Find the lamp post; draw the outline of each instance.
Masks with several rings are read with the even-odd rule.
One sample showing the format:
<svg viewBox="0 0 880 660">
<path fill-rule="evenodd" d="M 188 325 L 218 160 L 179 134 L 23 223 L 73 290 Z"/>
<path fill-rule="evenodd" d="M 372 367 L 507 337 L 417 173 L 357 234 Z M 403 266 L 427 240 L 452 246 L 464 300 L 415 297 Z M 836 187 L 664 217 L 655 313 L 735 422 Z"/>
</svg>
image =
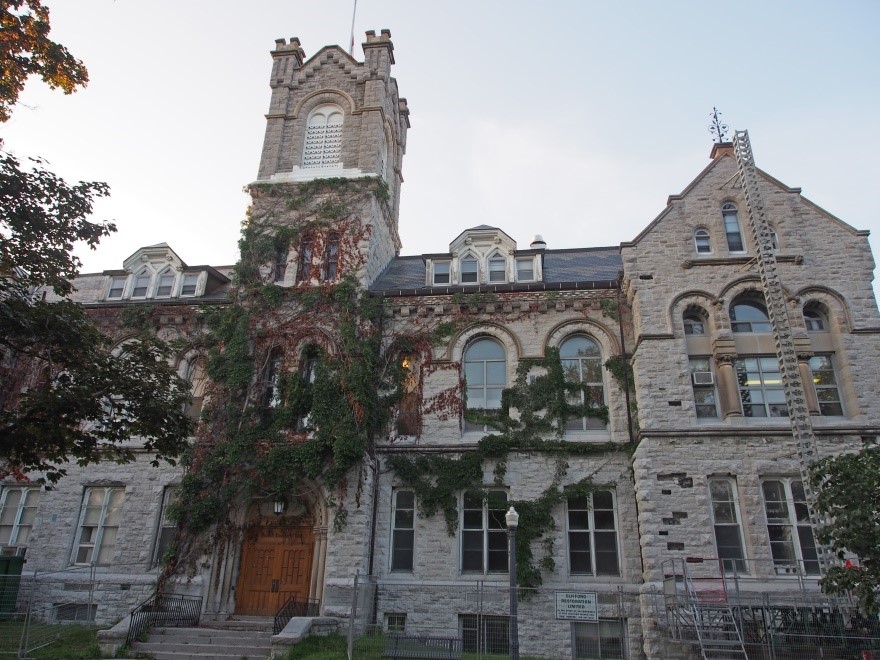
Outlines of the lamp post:
<svg viewBox="0 0 880 660">
<path fill-rule="evenodd" d="M 509 652 L 511 660 L 519 660 L 518 619 L 517 569 L 515 539 L 519 516 L 512 505 L 505 516 L 508 532 L 509 546 L 508 550 L 509 556 L 510 602 L 509 607 Z"/>
</svg>

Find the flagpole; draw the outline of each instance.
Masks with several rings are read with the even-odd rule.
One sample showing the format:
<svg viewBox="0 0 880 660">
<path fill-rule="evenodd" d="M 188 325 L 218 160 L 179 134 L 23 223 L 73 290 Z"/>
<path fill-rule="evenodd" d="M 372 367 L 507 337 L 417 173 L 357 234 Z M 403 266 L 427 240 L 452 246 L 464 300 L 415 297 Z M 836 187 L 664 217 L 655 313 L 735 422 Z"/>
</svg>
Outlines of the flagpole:
<svg viewBox="0 0 880 660">
<path fill-rule="evenodd" d="M 355 20 L 357 4 L 357 0 L 354 0 L 351 28 L 350 45 L 349 53 L 353 58 L 354 40 L 354 32 Z"/>
</svg>

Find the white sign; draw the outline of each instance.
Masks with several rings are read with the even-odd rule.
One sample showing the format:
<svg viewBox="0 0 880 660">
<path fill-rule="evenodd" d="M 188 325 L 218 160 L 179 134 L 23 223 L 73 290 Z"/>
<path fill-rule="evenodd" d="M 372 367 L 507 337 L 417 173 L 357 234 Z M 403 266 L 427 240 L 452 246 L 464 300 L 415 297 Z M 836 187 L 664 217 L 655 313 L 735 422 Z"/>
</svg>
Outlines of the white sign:
<svg viewBox="0 0 880 660">
<path fill-rule="evenodd" d="M 564 620 L 587 621 L 598 621 L 598 601 L 596 592 L 578 592 L 556 591 L 556 619 Z"/>
</svg>

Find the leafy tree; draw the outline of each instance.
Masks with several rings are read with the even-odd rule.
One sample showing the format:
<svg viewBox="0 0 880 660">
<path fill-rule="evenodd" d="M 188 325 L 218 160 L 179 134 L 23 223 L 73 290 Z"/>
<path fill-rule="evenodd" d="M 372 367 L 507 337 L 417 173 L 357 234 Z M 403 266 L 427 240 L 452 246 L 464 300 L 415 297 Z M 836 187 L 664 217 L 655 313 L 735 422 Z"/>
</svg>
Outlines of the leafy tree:
<svg viewBox="0 0 880 660">
<path fill-rule="evenodd" d="M 49 9 L 42 6 L 42 0 L 3 0 L 0 4 L 0 123 L 9 119 L 12 106 L 16 103 L 28 77 L 37 74 L 52 88 L 58 88 L 69 94 L 88 83 L 88 73 L 83 63 L 72 56 L 65 47 L 47 38 L 50 30 Z"/>
<path fill-rule="evenodd" d="M 827 593 L 838 594 L 853 593 L 858 599 L 865 616 L 876 616 L 880 611 L 878 603 L 878 589 L 880 585 L 880 446 L 871 443 L 858 453 L 825 458 L 812 466 L 812 482 L 818 492 L 817 511 L 828 522 L 819 530 L 818 539 L 829 547 L 839 559 L 844 560 L 849 552 L 858 557 L 858 566 L 848 562 L 843 566 L 831 567 L 820 583 Z"/>
<path fill-rule="evenodd" d="M 109 458 L 121 462 L 135 458 L 127 439 L 142 438 L 144 448 L 158 459 L 172 459 L 183 450 L 192 425 L 183 409 L 188 397 L 188 388 L 169 365 L 170 348 L 146 330 L 127 341 L 123 351 L 111 351 L 111 340 L 99 331 L 84 308 L 68 299 L 82 262 L 72 253 L 75 242 L 82 242 L 94 249 L 101 238 L 116 230 L 114 224 L 89 221 L 95 199 L 108 195 L 108 186 L 99 182 L 80 182 L 72 186 L 44 168 L 37 158 L 25 169 L 17 158 L 0 150 L 0 478 L 11 475 L 22 477 L 29 471 L 43 471 L 47 480 L 55 483 L 64 473 L 63 464 L 72 459 L 82 465 Z M 28 75 L 38 74 L 51 86 L 70 92 L 87 81 L 86 69 L 64 47 L 49 40 L 49 14 L 38 0 L 5 0 L 0 8 L 0 121 L 7 120 Z"/>
</svg>

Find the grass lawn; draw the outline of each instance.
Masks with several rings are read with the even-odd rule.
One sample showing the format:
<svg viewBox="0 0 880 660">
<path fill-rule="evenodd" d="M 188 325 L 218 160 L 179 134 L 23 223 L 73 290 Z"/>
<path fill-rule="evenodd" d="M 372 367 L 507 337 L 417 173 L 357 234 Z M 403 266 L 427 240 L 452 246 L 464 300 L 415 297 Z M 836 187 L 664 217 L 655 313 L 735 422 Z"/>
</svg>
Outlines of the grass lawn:
<svg viewBox="0 0 880 660">
<path fill-rule="evenodd" d="M 74 660 L 100 658 L 100 651 L 96 638 L 97 629 L 73 625 L 55 625 L 33 624 L 29 632 L 29 647 L 33 648 L 50 641 L 52 642 L 28 653 L 27 657 L 37 660 Z M 5 655 L 17 652 L 21 638 L 22 622 L 11 622 L 9 623 L 0 623 L 0 654 Z"/>
</svg>

